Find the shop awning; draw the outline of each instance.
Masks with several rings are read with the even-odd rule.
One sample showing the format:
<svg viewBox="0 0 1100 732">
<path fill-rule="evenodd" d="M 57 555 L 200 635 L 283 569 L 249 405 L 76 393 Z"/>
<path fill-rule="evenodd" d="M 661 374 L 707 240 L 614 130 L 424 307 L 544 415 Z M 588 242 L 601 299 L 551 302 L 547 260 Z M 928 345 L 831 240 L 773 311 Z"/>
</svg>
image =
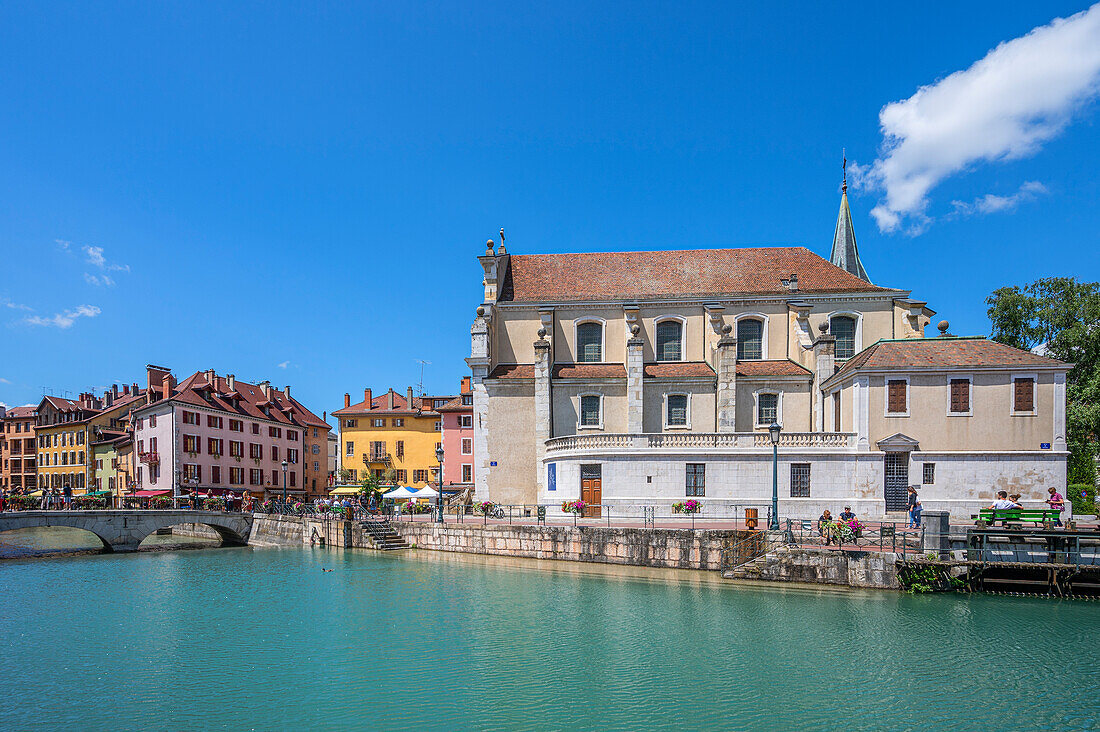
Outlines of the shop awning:
<svg viewBox="0 0 1100 732">
<path fill-rule="evenodd" d="M 85 495 L 93 497 L 112 495 L 112 491 L 105 489 L 103 490 L 95 491 L 86 493 Z"/>
<path fill-rule="evenodd" d="M 169 494 L 170 490 L 161 490 L 157 491 L 151 490 L 139 490 L 132 494 L 128 494 L 122 497 L 128 498 L 133 497 L 143 498 L 163 496 Z"/>
<path fill-rule="evenodd" d="M 38 498 L 43 496 L 43 490 L 39 490 L 28 494 L 25 494 L 30 497 Z"/>
<path fill-rule="evenodd" d="M 352 486 L 339 486 L 330 491 L 330 495 L 352 495 L 357 494 L 362 490 L 361 486 L 354 485 Z"/>
</svg>

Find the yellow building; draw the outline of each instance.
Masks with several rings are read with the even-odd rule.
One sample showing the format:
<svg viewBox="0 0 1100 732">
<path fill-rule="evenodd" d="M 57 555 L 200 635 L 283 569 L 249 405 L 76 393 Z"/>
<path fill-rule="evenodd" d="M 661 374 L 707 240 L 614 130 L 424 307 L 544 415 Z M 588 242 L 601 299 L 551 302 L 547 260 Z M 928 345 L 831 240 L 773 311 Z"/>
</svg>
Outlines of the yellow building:
<svg viewBox="0 0 1100 732">
<path fill-rule="evenodd" d="M 44 397 L 37 409 L 36 439 L 39 489 L 50 488 L 60 491 L 69 485 L 74 495 L 85 494 L 95 483 L 95 472 L 91 446 L 97 439 L 99 430 L 123 430 L 129 414 L 135 407 L 145 404 L 145 390 L 126 386 L 121 394 L 116 386 L 107 391 L 101 399 L 89 393 L 81 393 L 76 401 L 52 396 Z"/>
<path fill-rule="evenodd" d="M 353 480 L 358 482 L 371 473 L 388 484 L 411 485 L 418 488 L 436 481 L 438 464 L 435 452 L 441 443 L 442 417 L 435 407 L 444 405 L 452 396 L 414 396 L 410 386 L 404 396 L 391 390 L 379 396 L 372 396 L 371 389 L 365 389 L 363 402 L 352 405 L 349 394 L 345 394 L 344 408 L 333 412 L 339 421 L 342 467 L 352 471 Z"/>
</svg>

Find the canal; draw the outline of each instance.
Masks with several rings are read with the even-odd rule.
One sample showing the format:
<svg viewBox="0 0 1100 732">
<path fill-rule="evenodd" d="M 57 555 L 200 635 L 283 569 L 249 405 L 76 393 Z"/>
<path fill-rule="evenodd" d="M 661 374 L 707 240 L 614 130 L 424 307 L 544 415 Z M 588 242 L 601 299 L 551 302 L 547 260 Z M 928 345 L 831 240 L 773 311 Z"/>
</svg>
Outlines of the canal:
<svg viewBox="0 0 1100 732">
<path fill-rule="evenodd" d="M 0 729 L 486 729 L 983 729 L 1091 729 L 1100 724 L 1100 605 L 1091 602 L 963 596 L 926 596 L 729 584 L 710 574 L 411 552 L 395 555 L 331 550 L 246 548 L 0 561 L 0 675 L 7 687 L 0 703 Z"/>
</svg>

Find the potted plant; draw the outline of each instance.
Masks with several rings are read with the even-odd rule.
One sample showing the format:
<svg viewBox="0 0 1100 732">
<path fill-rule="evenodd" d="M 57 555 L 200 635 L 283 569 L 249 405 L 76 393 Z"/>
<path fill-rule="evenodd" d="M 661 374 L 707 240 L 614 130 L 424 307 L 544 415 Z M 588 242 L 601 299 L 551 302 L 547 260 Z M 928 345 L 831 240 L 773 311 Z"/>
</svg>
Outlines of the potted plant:
<svg viewBox="0 0 1100 732">
<path fill-rule="evenodd" d="M 483 501 L 475 505 L 475 511 L 480 515 L 488 515 L 492 513 L 498 504 L 491 501 Z"/>
<path fill-rule="evenodd" d="M 672 506 L 673 513 L 680 514 L 694 514 L 699 512 L 702 507 L 702 503 L 695 499 L 690 499 L 685 501 L 674 503 Z"/>
<path fill-rule="evenodd" d="M 582 499 L 572 500 L 564 501 L 561 506 L 562 513 L 571 513 L 579 515 L 583 513 L 587 505 Z"/>
</svg>

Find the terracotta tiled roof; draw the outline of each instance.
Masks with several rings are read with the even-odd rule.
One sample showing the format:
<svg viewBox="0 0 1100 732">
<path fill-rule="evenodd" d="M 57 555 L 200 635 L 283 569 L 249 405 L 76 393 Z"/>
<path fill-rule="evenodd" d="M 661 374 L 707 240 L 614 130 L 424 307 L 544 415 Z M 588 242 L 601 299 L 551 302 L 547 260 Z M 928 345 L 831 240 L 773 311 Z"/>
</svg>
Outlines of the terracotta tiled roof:
<svg viewBox="0 0 1100 732">
<path fill-rule="evenodd" d="M 436 409 L 437 412 L 451 412 L 472 411 L 472 405 L 462 405 L 462 395 L 458 395 L 451 399 L 444 405 Z"/>
<path fill-rule="evenodd" d="M 795 362 L 788 360 L 761 360 L 757 361 L 738 361 L 736 368 L 736 376 L 745 377 L 788 376 L 812 376 L 812 371 Z"/>
<path fill-rule="evenodd" d="M 7 419 L 23 418 L 36 416 L 36 406 L 22 406 L 8 409 L 4 418 Z"/>
<path fill-rule="evenodd" d="M 859 292 L 897 292 L 887 288 L 877 287 L 836 266 L 804 247 L 757 248 L 630 252 L 512 255 L 501 291 L 500 301 L 535 302 L 609 300 L 633 300 L 714 297 L 790 293 L 782 280 L 796 274 L 800 293 Z"/>
<path fill-rule="evenodd" d="M 665 378 L 716 377 L 715 372 L 711 366 L 704 362 L 662 362 L 658 363 L 648 363 L 643 366 L 644 377 L 657 378 Z"/>
<path fill-rule="evenodd" d="M 534 364 L 500 364 L 489 374 L 488 378 L 499 379 L 533 379 L 535 374 L 535 369 Z"/>
<path fill-rule="evenodd" d="M 829 381 L 842 377 L 858 370 L 898 370 L 947 369 L 993 367 L 1061 367 L 1070 368 L 1070 364 L 1009 346 L 981 337 L 933 337 L 898 340 L 880 340 L 862 351 L 846 363 Z"/>
<path fill-rule="evenodd" d="M 559 379 L 566 379 L 575 378 L 579 379 L 600 378 L 626 378 L 626 372 L 623 364 L 601 363 L 576 363 L 574 364 L 557 364 L 553 370 L 553 377 Z"/>
<path fill-rule="evenodd" d="M 381 414 L 397 416 L 433 416 L 437 414 L 431 406 L 434 399 L 452 399 L 451 395 L 435 396 L 413 397 L 411 408 L 406 396 L 391 390 L 377 396 L 372 396 L 371 403 L 369 407 L 365 400 L 333 412 L 334 416 L 346 416 L 372 414 Z M 393 394 L 394 409 L 389 408 L 389 396 Z"/>
<path fill-rule="evenodd" d="M 224 377 L 215 376 L 210 390 L 204 389 L 208 384 L 207 379 L 203 372 L 197 372 L 178 384 L 171 398 L 183 403 L 215 408 L 228 413 L 303 427 L 323 427 L 327 432 L 332 427 L 295 400 L 274 387 L 270 387 L 270 398 L 265 398 L 259 386 L 236 380 L 233 392 L 238 396 L 237 406 L 233 407 L 227 381 Z M 262 404 L 271 404 L 270 415 L 263 413 Z M 210 394 L 209 399 L 202 397 L 201 392 Z"/>
</svg>

